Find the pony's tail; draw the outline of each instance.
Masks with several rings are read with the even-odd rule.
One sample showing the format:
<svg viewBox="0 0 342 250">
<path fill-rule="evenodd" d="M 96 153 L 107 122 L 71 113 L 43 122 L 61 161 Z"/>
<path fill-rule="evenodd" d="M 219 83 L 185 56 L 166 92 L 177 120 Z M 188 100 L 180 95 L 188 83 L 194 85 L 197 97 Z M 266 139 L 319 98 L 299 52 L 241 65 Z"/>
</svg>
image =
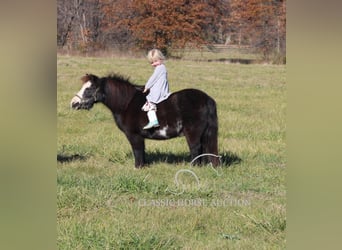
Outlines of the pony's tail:
<svg viewBox="0 0 342 250">
<path fill-rule="evenodd" d="M 202 144 L 203 153 L 207 153 L 211 154 L 218 155 L 218 120 L 216 106 L 216 102 L 211 98 L 209 98 L 207 103 L 208 113 L 208 121 L 207 126 L 203 133 L 201 138 Z M 208 160 L 214 165 L 212 166 L 218 166 L 220 163 L 219 158 L 217 157 L 212 156 L 208 156 Z"/>
</svg>

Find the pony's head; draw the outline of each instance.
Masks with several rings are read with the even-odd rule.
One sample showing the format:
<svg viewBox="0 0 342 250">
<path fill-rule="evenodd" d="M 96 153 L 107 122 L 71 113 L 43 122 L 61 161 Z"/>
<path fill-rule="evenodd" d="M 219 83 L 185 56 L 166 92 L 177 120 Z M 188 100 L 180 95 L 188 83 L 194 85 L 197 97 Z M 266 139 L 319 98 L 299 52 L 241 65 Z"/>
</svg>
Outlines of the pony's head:
<svg viewBox="0 0 342 250">
<path fill-rule="evenodd" d="M 91 109 L 96 102 L 102 102 L 104 98 L 103 90 L 102 90 L 99 79 L 96 75 L 89 74 L 84 75 L 81 79 L 83 83 L 82 87 L 79 91 L 72 99 L 70 104 L 71 108 L 76 109 L 87 109 L 87 110 Z"/>
</svg>

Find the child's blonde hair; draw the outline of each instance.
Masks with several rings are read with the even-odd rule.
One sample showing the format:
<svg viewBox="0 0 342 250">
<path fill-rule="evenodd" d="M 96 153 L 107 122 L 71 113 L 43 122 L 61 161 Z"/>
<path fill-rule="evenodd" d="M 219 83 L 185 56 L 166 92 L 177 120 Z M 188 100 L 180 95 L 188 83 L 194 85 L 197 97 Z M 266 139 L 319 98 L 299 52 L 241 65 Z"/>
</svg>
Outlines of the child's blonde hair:
<svg viewBox="0 0 342 250">
<path fill-rule="evenodd" d="M 149 51 L 147 57 L 149 62 L 152 63 L 158 60 L 162 60 L 161 61 L 165 60 L 165 57 L 162 52 L 158 49 L 153 49 Z"/>
</svg>

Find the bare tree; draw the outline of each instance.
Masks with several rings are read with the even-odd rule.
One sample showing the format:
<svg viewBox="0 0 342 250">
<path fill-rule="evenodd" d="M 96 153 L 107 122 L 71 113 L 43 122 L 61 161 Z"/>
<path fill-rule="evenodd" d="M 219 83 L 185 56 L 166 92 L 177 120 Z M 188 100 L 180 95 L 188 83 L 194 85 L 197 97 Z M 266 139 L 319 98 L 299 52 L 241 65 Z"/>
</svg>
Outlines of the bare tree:
<svg viewBox="0 0 342 250">
<path fill-rule="evenodd" d="M 57 44 L 62 47 L 67 45 L 71 48 L 85 50 L 94 49 L 98 43 L 101 35 L 100 26 L 102 15 L 100 11 L 100 4 L 99 0 L 75 0 L 71 1 L 65 0 L 57 0 Z"/>
</svg>

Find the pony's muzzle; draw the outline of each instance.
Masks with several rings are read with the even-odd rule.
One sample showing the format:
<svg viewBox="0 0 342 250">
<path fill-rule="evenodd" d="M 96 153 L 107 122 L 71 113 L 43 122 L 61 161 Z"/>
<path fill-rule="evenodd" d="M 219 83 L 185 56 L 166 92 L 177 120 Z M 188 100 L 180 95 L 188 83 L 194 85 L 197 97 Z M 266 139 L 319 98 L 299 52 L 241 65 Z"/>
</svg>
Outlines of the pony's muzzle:
<svg viewBox="0 0 342 250">
<path fill-rule="evenodd" d="M 76 96 L 74 96 L 71 101 L 70 103 L 70 107 L 74 109 L 80 109 L 81 100 L 80 97 Z"/>
</svg>

